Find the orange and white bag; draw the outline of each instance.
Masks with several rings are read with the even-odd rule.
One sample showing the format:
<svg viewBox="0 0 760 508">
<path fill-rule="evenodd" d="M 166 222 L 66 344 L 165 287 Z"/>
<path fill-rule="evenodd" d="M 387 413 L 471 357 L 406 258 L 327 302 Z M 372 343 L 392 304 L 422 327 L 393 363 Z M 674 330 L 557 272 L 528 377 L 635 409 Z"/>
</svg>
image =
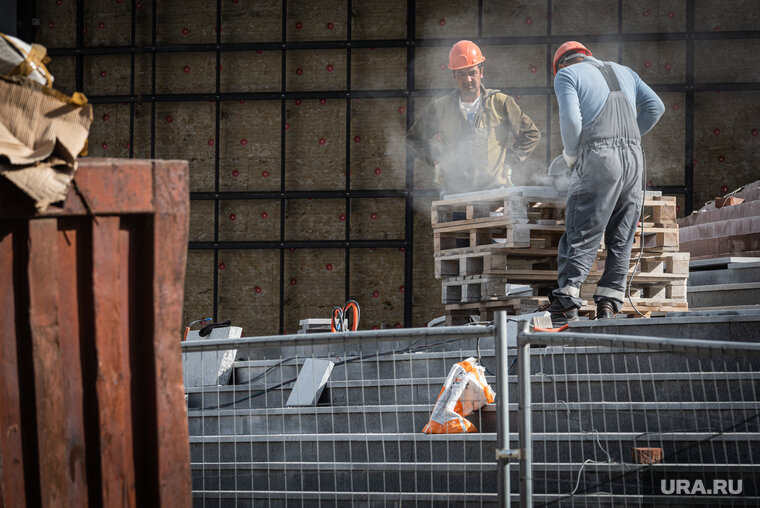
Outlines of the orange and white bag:
<svg viewBox="0 0 760 508">
<path fill-rule="evenodd" d="M 422 430 L 423 433 L 434 434 L 463 433 L 478 432 L 477 428 L 465 418 L 486 404 L 494 402 L 496 395 L 486 380 L 484 367 L 480 366 L 475 358 L 471 357 L 452 366 L 434 407 L 429 421 Z"/>
</svg>

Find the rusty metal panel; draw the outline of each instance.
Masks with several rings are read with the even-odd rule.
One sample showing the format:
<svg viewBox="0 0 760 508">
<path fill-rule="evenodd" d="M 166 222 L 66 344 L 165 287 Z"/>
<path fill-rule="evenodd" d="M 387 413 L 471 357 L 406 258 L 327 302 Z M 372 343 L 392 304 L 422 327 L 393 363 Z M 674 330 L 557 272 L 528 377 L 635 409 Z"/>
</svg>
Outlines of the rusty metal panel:
<svg viewBox="0 0 760 508">
<path fill-rule="evenodd" d="M 72 189 L 63 205 L 36 215 L 28 201 L 0 178 L 0 286 L 0 317 L 5 325 L 0 339 L 0 506 L 191 506 L 189 443 L 179 344 L 189 215 L 188 167 L 185 161 L 82 159 L 77 176 L 78 192 Z"/>
</svg>

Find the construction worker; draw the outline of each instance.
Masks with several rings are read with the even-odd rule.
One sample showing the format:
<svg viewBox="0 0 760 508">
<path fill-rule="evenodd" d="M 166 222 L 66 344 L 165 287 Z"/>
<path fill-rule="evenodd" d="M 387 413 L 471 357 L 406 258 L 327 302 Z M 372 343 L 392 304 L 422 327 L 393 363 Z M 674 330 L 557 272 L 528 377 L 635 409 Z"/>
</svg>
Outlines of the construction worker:
<svg viewBox="0 0 760 508">
<path fill-rule="evenodd" d="M 416 121 L 407 134 L 407 145 L 415 156 L 435 168 L 437 182 L 442 185 L 442 194 L 459 193 L 491 189 L 506 185 L 512 186 L 512 168 L 527 157 L 539 144 L 540 132 L 529 117 L 524 114 L 513 98 L 496 90 L 487 89 L 482 85 L 484 56 L 478 46 L 471 41 L 463 40 L 454 44 L 450 51 L 448 67 L 452 72 L 457 89 L 433 102 Z M 511 136 L 515 140 L 510 144 Z"/>
<path fill-rule="evenodd" d="M 622 308 L 632 246 L 643 198 L 642 177 L 645 162 L 640 138 L 655 125 L 665 110 L 663 103 L 650 87 L 631 69 L 615 63 L 598 61 L 580 42 L 570 41 L 560 46 L 553 59 L 555 93 L 558 101 L 561 135 L 564 147 L 563 157 L 572 171 L 567 197 L 566 230 L 559 244 L 558 265 L 558 288 L 552 292 L 550 310 L 554 327 L 576 319 L 583 301 L 579 299 L 580 288 L 594 263 L 603 235 L 607 252 L 603 275 L 598 283 L 594 298 L 597 305 L 597 319 L 612 318 Z"/>
</svg>

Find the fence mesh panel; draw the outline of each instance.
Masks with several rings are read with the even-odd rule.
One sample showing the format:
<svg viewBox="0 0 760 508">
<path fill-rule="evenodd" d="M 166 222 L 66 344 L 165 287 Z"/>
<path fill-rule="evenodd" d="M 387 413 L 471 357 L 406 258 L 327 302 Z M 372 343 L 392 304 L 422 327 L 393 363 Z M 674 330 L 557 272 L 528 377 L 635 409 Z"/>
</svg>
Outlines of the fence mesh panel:
<svg viewBox="0 0 760 508">
<path fill-rule="evenodd" d="M 721 351 L 693 348 L 686 353 L 651 347 L 533 346 L 530 353 L 530 381 L 532 400 L 533 489 L 535 506 L 648 506 L 657 505 L 756 506 L 760 504 L 760 400 L 757 396 L 760 377 L 760 355 L 726 349 Z"/>
<path fill-rule="evenodd" d="M 329 342 L 313 340 L 309 334 L 298 335 L 298 341 L 272 339 L 239 347 L 231 354 L 235 359 L 228 383 L 217 382 L 218 371 L 229 345 L 213 351 L 184 351 L 183 356 L 189 420 L 194 506 L 496 506 L 497 498 L 495 450 L 496 442 L 496 413 L 492 404 L 468 417 L 479 432 L 460 434 L 422 434 L 451 366 L 463 360 L 477 356 L 488 369 L 487 380 L 495 390 L 493 330 L 480 338 L 442 337 L 404 337 L 351 339 L 351 334 L 335 334 Z M 288 406 L 288 400 L 306 361 L 332 362 L 332 370 L 316 405 Z M 207 372 L 208 379 L 198 380 L 198 372 Z M 319 386 L 318 375 L 306 384 Z"/>
</svg>

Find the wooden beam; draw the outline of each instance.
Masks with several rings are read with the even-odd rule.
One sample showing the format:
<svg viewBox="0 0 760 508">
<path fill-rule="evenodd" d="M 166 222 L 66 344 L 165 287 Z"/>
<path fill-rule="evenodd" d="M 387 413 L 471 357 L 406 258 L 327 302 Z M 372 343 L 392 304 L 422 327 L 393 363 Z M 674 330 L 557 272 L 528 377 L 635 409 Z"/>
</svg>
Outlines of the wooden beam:
<svg viewBox="0 0 760 508">
<path fill-rule="evenodd" d="M 93 265 L 92 269 L 95 330 L 95 343 L 97 354 L 97 379 L 96 383 L 99 411 L 103 506 L 135 506 L 135 484 L 133 460 L 130 372 L 127 340 L 122 335 L 122 306 L 121 255 L 119 236 L 120 220 L 118 216 L 98 217 L 98 223 L 93 223 L 92 235 Z"/>
<path fill-rule="evenodd" d="M 10 222 L 0 222 L 0 285 L 3 289 L 0 293 L 0 320 L 3 324 L 4 331 L 0 336 L 0 506 L 26 506 L 23 450 L 22 445 L 22 428 L 16 343 L 17 337 L 16 331 L 15 284 L 13 273 L 13 250 L 14 232 Z"/>
<path fill-rule="evenodd" d="M 64 381 L 58 318 L 58 303 L 57 220 L 52 218 L 29 221 L 29 259 L 28 263 L 29 305 L 29 321 L 32 335 L 37 431 L 39 450 L 39 466 L 41 501 L 44 507 L 59 507 L 68 504 L 68 482 L 66 476 L 67 468 L 64 421 L 65 414 L 63 390 Z"/>
</svg>

